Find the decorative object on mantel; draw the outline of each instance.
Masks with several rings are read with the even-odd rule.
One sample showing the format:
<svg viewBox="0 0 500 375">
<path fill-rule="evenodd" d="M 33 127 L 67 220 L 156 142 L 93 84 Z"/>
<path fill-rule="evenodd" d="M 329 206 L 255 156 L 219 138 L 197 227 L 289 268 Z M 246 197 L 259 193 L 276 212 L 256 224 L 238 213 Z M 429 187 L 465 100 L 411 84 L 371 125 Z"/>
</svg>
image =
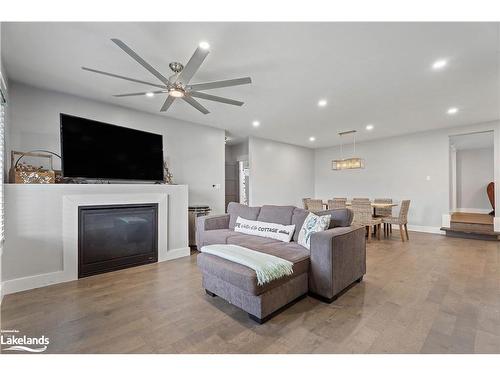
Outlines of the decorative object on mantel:
<svg viewBox="0 0 500 375">
<path fill-rule="evenodd" d="M 10 181 L 11 183 L 26 184 L 48 184 L 62 181 L 60 171 L 54 171 L 52 165 L 52 156 L 54 155 L 60 158 L 60 156 L 53 152 L 45 150 L 34 150 L 29 152 L 11 151 L 11 160 Z M 24 163 L 20 163 L 20 161 L 24 156 L 33 157 L 47 158 L 49 162 L 48 169 L 44 169 L 42 165 L 39 167 Z M 16 155 L 20 155 L 15 162 L 14 162 Z M 56 181 L 56 173 L 57 175 L 57 181 Z"/>
<path fill-rule="evenodd" d="M 364 159 L 354 156 L 350 158 L 343 158 L 343 141 L 341 141 L 341 159 L 332 160 L 332 170 L 358 169 L 364 168 Z M 355 145 L 355 138 L 356 130 L 351 130 L 349 131 L 339 132 L 338 135 L 342 138 L 343 136 L 353 134 L 353 156 L 356 152 Z"/>
<path fill-rule="evenodd" d="M 164 161 L 164 183 L 169 185 L 173 184 L 173 174 L 170 172 L 167 161 Z"/>
<path fill-rule="evenodd" d="M 495 214 L 495 203 L 494 182 L 490 182 L 487 187 L 487 195 L 493 210 L 488 214 L 494 216 Z"/>
</svg>

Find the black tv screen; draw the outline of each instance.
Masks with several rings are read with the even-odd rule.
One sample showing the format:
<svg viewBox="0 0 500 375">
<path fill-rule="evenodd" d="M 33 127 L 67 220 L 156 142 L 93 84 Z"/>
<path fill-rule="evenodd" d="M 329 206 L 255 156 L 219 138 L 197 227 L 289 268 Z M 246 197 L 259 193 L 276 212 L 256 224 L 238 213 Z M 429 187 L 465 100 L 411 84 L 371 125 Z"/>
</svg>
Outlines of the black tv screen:
<svg viewBox="0 0 500 375">
<path fill-rule="evenodd" d="M 61 113 L 61 141 L 62 173 L 64 177 L 115 180 L 126 180 L 159 181 L 163 180 L 163 158 L 162 135 L 132 129 L 91 120 Z"/>
</svg>

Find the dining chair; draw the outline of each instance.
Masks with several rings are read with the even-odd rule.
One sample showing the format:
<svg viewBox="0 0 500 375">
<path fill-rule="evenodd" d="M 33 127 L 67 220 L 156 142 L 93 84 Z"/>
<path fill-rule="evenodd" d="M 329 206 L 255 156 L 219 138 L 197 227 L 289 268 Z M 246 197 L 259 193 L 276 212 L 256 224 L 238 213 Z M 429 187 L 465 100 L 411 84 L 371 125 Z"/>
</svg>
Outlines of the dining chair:
<svg viewBox="0 0 500 375">
<path fill-rule="evenodd" d="M 410 200 L 402 200 L 398 217 L 386 217 L 382 218 L 382 222 L 388 224 L 391 229 L 393 225 L 399 225 L 400 234 L 402 242 L 406 241 L 405 240 L 405 234 L 408 241 L 409 239 L 407 225 L 408 220 L 407 220 L 410 203 Z"/>
<path fill-rule="evenodd" d="M 324 210 L 323 205 L 323 201 L 320 199 L 309 199 L 306 201 L 307 207 L 305 208 L 309 211 L 314 212 L 322 211 Z"/>
<path fill-rule="evenodd" d="M 304 210 L 305 209 L 307 209 L 307 202 L 312 198 L 303 198 L 302 200 Z"/>
<path fill-rule="evenodd" d="M 337 209 L 346 208 L 346 206 L 347 198 L 333 198 L 332 200 L 328 200 L 328 209 Z"/>
<path fill-rule="evenodd" d="M 372 213 L 372 207 L 370 202 L 368 201 L 353 200 L 352 205 L 353 215 L 354 213 L 353 223 L 359 225 L 365 226 L 367 230 L 368 234 L 368 243 L 371 239 L 372 227 L 376 228 L 377 239 L 380 240 L 380 235 L 381 229 L 382 219 L 378 218 L 373 218 Z"/>
<path fill-rule="evenodd" d="M 353 198 L 352 201 L 368 201 L 369 203 L 370 199 L 368 198 Z"/>
<path fill-rule="evenodd" d="M 382 218 L 385 217 L 392 217 L 392 206 L 389 207 L 379 208 L 374 209 L 375 213 L 374 217 Z M 373 203 L 393 203 L 393 200 L 390 198 L 375 198 Z M 384 236 L 390 234 L 387 232 L 393 229 L 391 228 L 390 228 L 388 224 L 384 223 L 383 222 Z"/>
</svg>

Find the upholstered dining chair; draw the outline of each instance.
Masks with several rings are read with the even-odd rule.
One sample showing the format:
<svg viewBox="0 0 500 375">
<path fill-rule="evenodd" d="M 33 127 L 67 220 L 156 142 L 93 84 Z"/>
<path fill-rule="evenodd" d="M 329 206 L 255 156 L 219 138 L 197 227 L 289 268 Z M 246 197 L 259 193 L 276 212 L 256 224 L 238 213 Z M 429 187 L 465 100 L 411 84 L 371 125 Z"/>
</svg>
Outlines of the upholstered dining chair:
<svg viewBox="0 0 500 375">
<path fill-rule="evenodd" d="M 323 201 L 320 199 L 308 199 L 306 202 L 306 208 L 307 210 L 312 212 L 316 212 L 324 210 L 323 205 Z"/>
<path fill-rule="evenodd" d="M 388 207 L 380 208 L 375 208 L 375 213 L 374 217 L 381 218 L 388 217 L 392 217 L 392 206 Z M 375 198 L 373 203 L 393 203 L 393 200 L 389 198 Z M 392 229 L 387 223 L 383 223 L 384 235 L 384 236 L 389 234 L 389 233 Z"/>
<path fill-rule="evenodd" d="M 410 204 L 410 200 L 402 200 L 398 217 L 386 217 L 382 218 L 382 222 L 388 225 L 391 229 L 393 225 L 399 225 L 400 235 L 403 243 L 406 235 L 406 240 L 409 240 L 407 225 L 408 220 L 407 219 Z"/>
<path fill-rule="evenodd" d="M 328 209 L 333 209 L 346 208 L 346 206 L 347 198 L 333 198 L 332 200 L 328 200 Z"/>
<path fill-rule="evenodd" d="M 368 236 L 368 243 L 371 239 L 372 227 L 376 227 L 377 240 L 380 240 L 380 235 L 381 229 L 382 219 L 378 218 L 373 218 L 372 213 L 372 207 L 370 201 L 366 201 L 352 200 L 352 209 L 354 214 L 353 223 L 359 225 L 365 226 L 367 230 Z"/>
</svg>

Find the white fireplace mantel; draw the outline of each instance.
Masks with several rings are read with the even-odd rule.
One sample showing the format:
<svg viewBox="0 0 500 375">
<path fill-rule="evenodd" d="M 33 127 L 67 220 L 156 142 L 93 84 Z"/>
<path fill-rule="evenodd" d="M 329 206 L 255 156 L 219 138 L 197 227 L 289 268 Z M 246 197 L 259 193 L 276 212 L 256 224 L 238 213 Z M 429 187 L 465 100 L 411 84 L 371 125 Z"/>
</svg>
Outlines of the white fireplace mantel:
<svg viewBox="0 0 500 375">
<path fill-rule="evenodd" d="M 106 184 L 82 185 L 31 185 L 9 184 L 5 186 L 6 238 L 4 247 L 2 276 L 4 294 L 35 288 L 78 279 L 78 207 L 88 205 L 128 204 L 143 203 L 158 203 L 158 262 L 164 261 L 189 255 L 188 238 L 188 190 L 186 185 L 110 185 Z"/>
</svg>

